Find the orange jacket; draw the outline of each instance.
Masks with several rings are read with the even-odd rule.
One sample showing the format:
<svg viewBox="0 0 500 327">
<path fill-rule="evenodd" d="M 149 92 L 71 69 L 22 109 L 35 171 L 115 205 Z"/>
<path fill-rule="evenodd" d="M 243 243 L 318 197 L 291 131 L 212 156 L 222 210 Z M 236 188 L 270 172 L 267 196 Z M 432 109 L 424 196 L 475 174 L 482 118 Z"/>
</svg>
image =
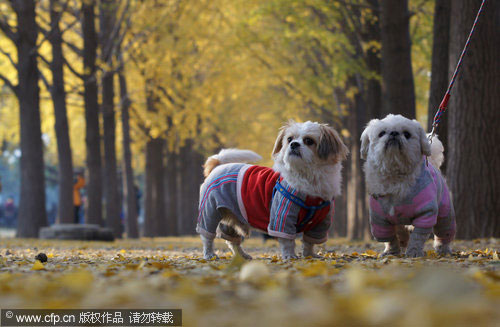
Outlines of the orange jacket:
<svg viewBox="0 0 500 327">
<path fill-rule="evenodd" d="M 74 206 L 81 206 L 82 204 L 81 196 L 80 193 L 80 189 L 84 187 L 85 185 L 85 179 L 81 176 L 77 176 L 77 180 L 75 184 L 74 182 L 73 189 L 73 200 Z"/>
</svg>

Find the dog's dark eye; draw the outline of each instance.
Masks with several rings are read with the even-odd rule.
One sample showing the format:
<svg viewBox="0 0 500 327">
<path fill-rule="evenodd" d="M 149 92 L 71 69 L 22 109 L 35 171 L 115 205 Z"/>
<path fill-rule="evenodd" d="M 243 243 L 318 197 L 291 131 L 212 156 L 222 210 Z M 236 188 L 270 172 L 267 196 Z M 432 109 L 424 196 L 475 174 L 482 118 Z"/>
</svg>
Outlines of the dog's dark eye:
<svg viewBox="0 0 500 327">
<path fill-rule="evenodd" d="M 385 135 L 386 133 L 387 132 L 383 131 L 381 132 L 380 132 L 378 136 L 381 137 Z"/>
<path fill-rule="evenodd" d="M 293 137 L 288 137 L 287 140 L 289 144 L 293 139 Z"/>
<path fill-rule="evenodd" d="M 411 135 L 408 131 L 404 131 L 403 134 L 407 140 L 408 139 L 412 136 Z"/>
<path fill-rule="evenodd" d="M 307 137 L 303 139 L 304 144 L 308 145 L 309 146 L 314 144 L 315 143 L 313 139 L 308 137 Z"/>
</svg>

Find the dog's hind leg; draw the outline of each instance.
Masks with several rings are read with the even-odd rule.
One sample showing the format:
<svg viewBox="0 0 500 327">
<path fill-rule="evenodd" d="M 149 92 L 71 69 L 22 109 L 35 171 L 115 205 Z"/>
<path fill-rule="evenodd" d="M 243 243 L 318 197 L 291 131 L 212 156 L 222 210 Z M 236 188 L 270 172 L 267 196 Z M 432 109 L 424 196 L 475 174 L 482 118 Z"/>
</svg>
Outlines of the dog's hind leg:
<svg viewBox="0 0 500 327">
<path fill-rule="evenodd" d="M 404 253 L 408 245 L 410 234 L 413 228 L 413 226 L 409 225 L 407 226 L 403 225 L 397 225 L 396 228 L 396 233 L 399 241 L 399 245 L 400 247 L 402 252 Z"/>
<path fill-rule="evenodd" d="M 201 234 L 200 236 L 203 244 L 203 256 L 205 260 L 218 259 L 218 256 L 215 254 L 213 244 L 215 239 L 207 237 Z"/>
<path fill-rule="evenodd" d="M 241 224 L 237 219 L 230 211 L 226 210 L 221 210 L 223 218 L 218 227 L 217 231 L 217 235 L 222 238 L 226 240 L 226 243 L 233 254 L 237 253 L 247 260 L 251 260 L 253 258 L 242 249 L 241 244 L 245 236 L 249 236 L 249 229 L 248 225 Z"/>
</svg>

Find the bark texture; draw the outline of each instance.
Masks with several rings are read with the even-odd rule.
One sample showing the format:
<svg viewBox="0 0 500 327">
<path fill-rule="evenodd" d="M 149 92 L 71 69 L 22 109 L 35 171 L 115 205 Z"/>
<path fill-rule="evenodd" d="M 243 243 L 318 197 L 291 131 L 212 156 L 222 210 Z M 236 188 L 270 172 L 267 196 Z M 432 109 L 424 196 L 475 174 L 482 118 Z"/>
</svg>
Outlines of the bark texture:
<svg viewBox="0 0 500 327">
<path fill-rule="evenodd" d="M 500 1 L 487 1 L 484 9 L 453 89 L 448 111 L 444 118 L 449 120 L 449 136 L 447 178 L 453 197 L 457 220 L 457 238 L 500 237 L 500 221 L 497 216 L 500 211 L 500 150 L 498 143 L 500 138 L 500 98 L 498 94 L 498 78 L 500 74 L 500 30 L 498 26 L 500 15 Z M 452 0 L 450 43 L 450 72 L 454 69 L 472 25 L 481 1 L 477 0 Z"/>
<path fill-rule="evenodd" d="M 174 236 L 179 235 L 178 228 L 178 211 L 177 207 L 178 201 L 177 169 L 178 154 L 173 151 L 167 154 L 165 173 L 165 189 L 166 199 L 165 201 L 166 211 L 167 236 Z"/>
<path fill-rule="evenodd" d="M 433 119 L 443 98 L 449 83 L 449 53 L 450 31 L 451 0 L 436 0 L 434 17 L 433 38 L 432 58 L 431 79 L 428 109 L 428 122 L 427 131 L 431 132 Z M 448 129 L 448 119 L 443 119 L 440 123 L 436 131 L 446 150 L 448 147 L 447 137 Z M 446 170 L 446 159 L 441 169 L 444 173 Z"/>
<path fill-rule="evenodd" d="M 144 232 L 144 236 L 150 237 L 161 236 L 166 236 L 167 232 L 165 214 L 165 207 L 164 180 L 163 176 L 164 168 L 163 153 L 165 142 L 163 138 L 156 138 L 148 141 L 146 145 L 146 178 L 145 211 Z"/>
<path fill-rule="evenodd" d="M 50 0 L 50 18 L 52 27 L 48 38 L 52 47 L 52 59 L 50 67 L 52 74 L 52 85 L 50 91 L 53 102 L 55 121 L 55 130 L 57 142 L 59 172 L 58 177 L 59 194 L 58 195 L 58 208 L 57 219 L 58 223 L 74 223 L 73 192 L 73 172 L 72 153 L 68 125 L 66 101 L 66 93 L 64 87 L 64 78 L 63 69 L 64 61 L 62 49 L 62 37 L 59 25 L 62 7 L 60 0 Z"/>
<path fill-rule="evenodd" d="M 204 161 L 204 159 L 202 155 L 195 150 L 193 140 L 188 139 L 180 150 L 179 157 L 179 198 L 178 221 L 180 233 L 184 235 L 195 234 L 195 230 L 198 214 L 199 188 L 203 181 L 202 168 Z"/>
<path fill-rule="evenodd" d="M 101 83 L 101 94 L 102 104 L 101 109 L 103 121 L 104 164 L 104 171 L 106 214 L 106 225 L 113 230 L 115 237 L 121 238 L 122 232 L 121 218 L 120 217 L 121 210 L 117 169 L 116 146 L 116 128 L 114 102 L 114 73 L 112 70 L 112 50 L 114 47 L 113 30 L 115 27 L 115 20 L 116 3 L 111 0 L 101 0 L 100 7 L 100 35 L 101 57 L 102 62 L 105 63 L 105 68 L 102 74 Z"/>
<path fill-rule="evenodd" d="M 385 0 L 380 2 L 381 15 L 382 65 L 382 78 L 383 82 L 382 86 L 383 98 L 382 116 L 389 114 L 400 114 L 408 118 L 415 118 L 416 113 L 415 104 L 414 82 L 411 61 L 411 45 L 409 29 L 409 22 L 410 14 L 408 8 L 408 0 Z"/>
<path fill-rule="evenodd" d="M 130 133 L 129 111 L 130 101 L 128 96 L 126 79 L 121 71 L 119 75 L 121 106 L 122 134 L 123 158 L 123 170 L 124 172 L 123 185 L 125 204 L 125 226 L 128 239 L 129 238 L 139 238 L 138 223 L 138 216 L 137 197 L 134 180 L 134 174 L 132 164 L 131 142 Z"/>
<path fill-rule="evenodd" d="M 103 225 L 102 212 L 102 174 L 101 151 L 101 143 L 99 119 L 98 90 L 96 74 L 97 36 L 95 28 L 95 0 L 82 1 L 82 13 L 83 17 L 82 22 L 84 48 L 83 51 L 84 73 L 84 98 L 86 129 L 86 134 L 85 138 L 87 151 L 87 199 L 85 213 L 85 223 Z"/>
<path fill-rule="evenodd" d="M 17 38 L 16 43 L 18 58 L 18 95 L 20 110 L 20 135 L 21 159 L 20 165 L 21 171 L 21 186 L 17 233 L 17 237 L 38 237 L 39 228 L 47 225 L 47 220 L 45 204 L 45 185 L 43 151 L 43 144 L 41 136 L 41 126 L 39 100 L 39 75 L 37 63 L 37 47 L 38 27 L 36 22 L 35 1 L 31 0 L 19 0 L 11 2 L 17 18 Z"/>
</svg>

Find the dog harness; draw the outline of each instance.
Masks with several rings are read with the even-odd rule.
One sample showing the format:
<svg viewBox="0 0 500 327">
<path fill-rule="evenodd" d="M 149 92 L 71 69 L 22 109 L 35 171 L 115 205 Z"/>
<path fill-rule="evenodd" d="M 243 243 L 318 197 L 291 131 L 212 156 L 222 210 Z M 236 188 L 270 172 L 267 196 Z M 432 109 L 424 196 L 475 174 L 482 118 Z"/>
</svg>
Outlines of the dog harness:
<svg viewBox="0 0 500 327">
<path fill-rule="evenodd" d="M 290 201 L 307 211 L 305 218 L 297 225 L 297 234 L 303 229 L 305 225 L 312 222 L 312 218 L 313 218 L 317 210 L 320 210 L 330 205 L 330 201 L 323 201 L 320 205 L 314 206 L 308 206 L 303 200 L 289 192 L 282 186 L 280 182 L 280 178 L 278 178 L 275 185 L 273 195 L 273 199 L 276 192 L 277 191 L 281 193 L 286 199 Z"/>
<path fill-rule="evenodd" d="M 304 233 L 304 239 L 311 243 L 322 243 L 326 241 L 333 214 L 334 201 L 326 201 L 318 197 L 308 196 L 290 186 L 284 178 L 271 168 L 244 164 L 227 164 L 216 167 L 201 187 L 197 231 L 207 237 L 215 237 L 217 226 L 222 217 L 219 209 L 225 208 L 230 211 L 243 223 L 268 233 L 269 235 L 283 238 L 294 239 L 298 233 Z"/>
</svg>

